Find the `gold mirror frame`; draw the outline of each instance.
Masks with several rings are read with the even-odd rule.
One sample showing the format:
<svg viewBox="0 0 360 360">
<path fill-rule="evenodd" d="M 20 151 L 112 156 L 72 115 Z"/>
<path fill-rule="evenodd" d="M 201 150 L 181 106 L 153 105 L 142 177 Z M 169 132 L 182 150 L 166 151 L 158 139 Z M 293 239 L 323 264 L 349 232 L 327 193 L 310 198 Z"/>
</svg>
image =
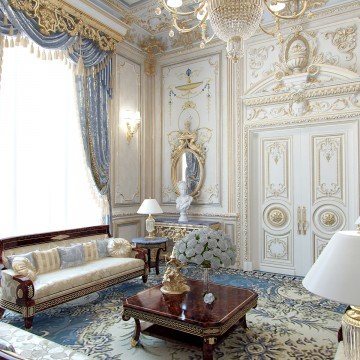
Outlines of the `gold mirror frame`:
<svg viewBox="0 0 360 360">
<path fill-rule="evenodd" d="M 178 146 L 174 147 L 172 151 L 171 158 L 172 165 L 171 168 L 171 175 L 172 183 L 174 190 L 177 195 L 180 195 L 179 190 L 177 185 L 178 181 L 177 174 L 177 165 L 183 154 L 187 152 L 191 152 L 196 158 L 199 164 L 200 174 L 200 178 L 198 183 L 196 187 L 193 192 L 189 194 L 196 199 L 199 195 L 204 182 L 204 175 L 205 153 L 202 145 L 196 142 L 197 138 L 197 132 L 191 132 L 189 124 L 186 124 L 185 131 L 179 134 L 178 141 Z"/>
</svg>

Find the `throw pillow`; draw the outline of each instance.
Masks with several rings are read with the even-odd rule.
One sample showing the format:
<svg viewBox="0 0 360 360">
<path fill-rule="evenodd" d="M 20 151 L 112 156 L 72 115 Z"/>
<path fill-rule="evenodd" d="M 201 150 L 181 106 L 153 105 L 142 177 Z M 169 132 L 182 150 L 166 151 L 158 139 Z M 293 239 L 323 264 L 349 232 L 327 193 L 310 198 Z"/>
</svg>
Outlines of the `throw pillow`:
<svg viewBox="0 0 360 360">
<path fill-rule="evenodd" d="M 109 239 L 100 239 L 96 241 L 98 253 L 99 258 L 101 258 L 108 257 L 109 255 L 108 249 Z"/>
<path fill-rule="evenodd" d="M 12 263 L 12 267 L 15 273 L 15 274 L 24 276 L 28 278 L 32 281 L 34 282 L 36 279 L 36 270 L 32 263 L 30 262 L 28 258 L 18 256 L 13 259 Z"/>
<path fill-rule="evenodd" d="M 46 273 L 49 272 L 57 270 L 60 268 L 60 261 L 59 254 L 57 248 L 52 249 L 43 251 L 37 250 L 33 252 L 33 256 L 35 260 L 37 271 L 38 269 L 38 274 Z"/>
<path fill-rule="evenodd" d="M 115 238 L 109 240 L 108 250 L 111 257 L 117 257 L 122 258 L 131 257 L 132 249 L 130 242 L 128 240 L 120 238 Z"/>
<path fill-rule="evenodd" d="M 77 244 L 69 247 L 58 247 L 58 251 L 60 258 L 60 269 L 64 269 L 76 266 L 82 265 L 85 261 L 84 249 L 83 244 Z"/>
<path fill-rule="evenodd" d="M 95 241 L 91 241 L 82 244 L 84 249 L 85 262 L 90 261 L 92 261 L 98 259 L 98 252 L 97 245 Z"/>
<path fill-rule="evenodd" d="M 28 252 L 30 253 L 19 254 L 6 256 L 4 258 L 4 264 L 8 269 L 12 269 L 12 265 L 14 258 L 19 257 L 24 257 L 28 259 L 32 264 L 35 268 L 35 263 L 32 252 Z"/>
</svg>

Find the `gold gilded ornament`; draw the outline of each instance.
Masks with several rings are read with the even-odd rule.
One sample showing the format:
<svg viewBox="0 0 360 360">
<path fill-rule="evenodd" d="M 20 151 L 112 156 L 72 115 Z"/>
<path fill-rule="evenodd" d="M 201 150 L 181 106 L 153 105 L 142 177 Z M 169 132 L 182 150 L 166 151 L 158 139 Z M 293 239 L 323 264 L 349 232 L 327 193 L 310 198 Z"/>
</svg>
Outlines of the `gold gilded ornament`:
<svg viewBox="0 0 360 360">
<path fill-rule="evenodd" d="M 115 51 L 116 42 L 123 40 L 122 36 L 114 31 L 85 14 L 74 8 L 70 5 L 60 0 L 9 0 L 10 7 L 23 12 L 30 18 L 35 19 L 39 26 L 40 32 L 45 35 L 58 32 L 65 32 L 72 36 L 80 36 L 94 41 L 102 51 Z"/>
<path fill-rule="evenodd" d="M 186 279 L 181 273 L 180 271 L 183 267 L 185 265 L 175 258 L 174 253 L 172 253 L 170 259 L 167 263 L 167 267 L 163 277 L 162 285 L 163 285 L 160 289 L 163 294 L 172 295 L 172 294 L 177 295 L 190 291 L 190 287 L 186 284 Z"/>
</svg>

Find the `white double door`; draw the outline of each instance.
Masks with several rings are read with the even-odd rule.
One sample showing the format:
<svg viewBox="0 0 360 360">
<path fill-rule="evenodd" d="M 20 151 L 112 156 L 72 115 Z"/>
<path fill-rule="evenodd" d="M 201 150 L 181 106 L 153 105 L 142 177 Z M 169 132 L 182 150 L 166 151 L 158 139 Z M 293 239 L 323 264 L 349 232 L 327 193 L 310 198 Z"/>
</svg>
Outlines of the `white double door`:
<svg viewBox="0 0 360 360">
<path fill-rule="evenodd" d="M 251 168 L 249 174 L 250 199 L 249 228 L 251 255 L 254 267 L 261 270 L 296 275 L 305 275 L 335 232 L 344 229 L 354 229 L 354 223 L 359 214 L 358 199 L 359 195 L 358 170 L 358 127 L 357 122 L 343 124 L 311 126 L 278 130 L 266 130 L 252 133 L 250 137 Z"/>
</svg>

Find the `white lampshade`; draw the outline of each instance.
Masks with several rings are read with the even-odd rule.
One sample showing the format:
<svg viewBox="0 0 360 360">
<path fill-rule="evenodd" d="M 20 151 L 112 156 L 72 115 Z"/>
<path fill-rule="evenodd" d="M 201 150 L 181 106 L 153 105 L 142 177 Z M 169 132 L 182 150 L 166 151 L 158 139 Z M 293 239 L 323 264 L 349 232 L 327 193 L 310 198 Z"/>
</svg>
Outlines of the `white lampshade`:
<svg viewBox="0 0 360 360">
<path fill-rule="evenodd" d="M 349 305 L 360 306 L 360 289 L 359 285 L 360 273 L 360 266 L 359 262 L 360 256 L 360 232 L 354 231 L 343 231 L 335 233 L 318 258 L 304 279 L 303 284 L 306 289 L 315 294 L 322 297 Z"/>
<path fill-rule="evenodd" d="M 163 213 L 163 211 L 158 203 L 156 199 L 145 199 L 141 205 L 137 212 L 139 214 L 159 214 Z"/>
</svg>

